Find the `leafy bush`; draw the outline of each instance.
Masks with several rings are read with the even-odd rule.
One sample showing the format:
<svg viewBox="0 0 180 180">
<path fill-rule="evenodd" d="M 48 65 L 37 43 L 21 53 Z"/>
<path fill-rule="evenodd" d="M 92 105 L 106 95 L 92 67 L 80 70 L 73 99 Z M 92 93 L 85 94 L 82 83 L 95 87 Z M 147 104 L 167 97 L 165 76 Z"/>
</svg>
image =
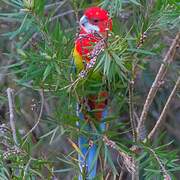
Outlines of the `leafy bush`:
<svg viewBox="0 0 180 180">
<path fill-rule="evenodd" d="M 171 128 L 164 121 L 167 109 L 179 85 L 178 70 L 179 65 L 176 61 L 172 64 L 171 59 L 175 59 L 175 54 L 179 39 L 179 3 L 175 0 L 167 0 L 145 1 L 141 0 L 87 1 L 66 0 L 62 1 L 28 0 L 3 0 L 0 4 L 5 10 L 0 15 L 2 23 L 7 22 L 13 24 L 12 28 L 4 32 L 2 36 L 8 38 L 13 48 L 6 50 L 3 55 L 8 59 L 7 65 L 2 65 L 1 70 L 7 69 L 11 79 L 8 86 L 15 89 L 14 95 L 9 88 L 9 97 L 4 94 L 0 96 L 2 100 L 1 105 L 7 104 L 11 105 L 10 99 L 14 100 L 14 107 L 11 113 L 16 114 L 15 130 L 10 120 L 10 126 L 2 124 L 0 128 L 1 134 L 1 158 L 0 175 L 2 179 L 54 179 L 58 178 L 77 179 L 80 172 L 76 153 L 82 153 L 76 144 L 77 137 L 82 133 L 90 138 L 93 134 L 80 129 L 76 125 L 76 104 L 83 90 L 78 90 L 79 86 L 88 81 L 88 76 L 75 83 L 77 77 L 73 74 L 72 53 L 77 30 L 76 23 L 85 8 L 94 5 L 99 5 L 108 10 L 113 20 L 113 32 L 109 32 L 108 46 L 98 57 L 94 70 L 100 70 L 110 90 L 111 102 L 109 106 L 109 115 L 105 120 L 109 127 L 104 133 L 100 132 L 95 123 L 95 133 L 98 138 L 96 143 L 98 147 L 98 152 L 95 156 L 93 161 L 99 158 L 100 164 L 98 178 L 111 179 L 117 176 L 128 179 L 132 173 L 132 179 L 176 179 L 175 171 L 179 171 L 178 152 L 174 150 L 180 146 L 177 140 L 171 141 L 172 137 L 171 133 L 162 134 L 160 126 L 154 126 L 160 119 L 162 124 L 167 128 Z M 149 88 L 154 88 L 159 83 L 156 91 L 168 79 L 168 88 L 161 89 L 156 96 L 156 92 L 150 96 L 150 104 L 154 101 L 151 108 L 144 105 Z M 162 73 L 157 82 L 152 85 L 157 72 L 161 64 Z M 178 79 L 173 91 L 170 90 L 176 79 Z M 163 112 L 162 110 L 167 98 L 169 99 Z M 168 78 L 164 79 L 167 69 L 169 74 Z M 152 132 L 153 127 L 157 135 L 157 130 L 160 137 Z M 173 120 L 177 123 L 178 115 Z M 3 84 L 2 91 L 7 87 Z M 145 112 L 143 119 L 142 107 Z M 145 115 L 148 111 L 149 116 Z"/>
</svg>

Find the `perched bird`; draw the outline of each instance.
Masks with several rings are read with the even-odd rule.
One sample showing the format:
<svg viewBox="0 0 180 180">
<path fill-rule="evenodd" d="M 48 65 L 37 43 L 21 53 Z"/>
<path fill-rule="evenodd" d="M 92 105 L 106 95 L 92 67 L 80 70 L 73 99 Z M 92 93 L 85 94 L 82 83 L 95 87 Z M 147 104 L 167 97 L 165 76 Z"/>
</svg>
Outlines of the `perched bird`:
<svg viewBox="0 0 180 180">
<path fill-rule="evenodd" d="M 112 20 L 109 16 L 107 11 L 99 7 L 91 7 L 86 9 L 83 16 L 81 18 L 79 23 L 80 27 L 80 32 L 75 42 L 74 53 L 73 51 L 74 63 L 77 74 L 87 67 L 91 60 L 90 54 L 97 43 L 103 38 L 108 38 L 108 31 L 112 31 Z M 102 133 L 105 129 L 105 123 L 101 122 L 107 115 L 108 92 L 105 83 L 102 79 L 103 76 L 101 72 L 97 71 L 93 71 L 88 74 L 88 77 L 85 83 L 81 85 L 80 89 L 82 89 L 80 95 L 80 101 L 78 105 L 77 112 L 78 117 L 82 120 L 78 124 L 79 128 L 81 128 L 89 133 L 93 133 L 94 129 L 93 122 L 97 122 L 98 128 Z M 82 153 L 78 155 L 79 163 L 82 175 L 85 171 L 86 179 L 92 179 L 96 177 L 97 165 L 97 159 L 93 161 L 94 158 L 97 151 L 97 145 L 93 142 L 98 138 L 94 135 L 90 138 L 84 135 L 81 135 L 78 140 L 78 144 L 80 149 Z M 81 127 L 80 126 L 82 122 L 86 124 Z M 83 179 L 81 174 L 79 180 Z"/>
</svg>

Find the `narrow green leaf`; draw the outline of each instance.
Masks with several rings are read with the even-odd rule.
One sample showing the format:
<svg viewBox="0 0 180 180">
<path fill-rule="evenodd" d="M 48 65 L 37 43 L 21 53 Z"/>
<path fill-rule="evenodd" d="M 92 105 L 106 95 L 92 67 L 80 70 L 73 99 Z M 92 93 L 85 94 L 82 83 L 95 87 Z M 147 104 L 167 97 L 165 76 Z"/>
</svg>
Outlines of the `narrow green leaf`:
<svg viewBox="0 0 180 180">
<path fill-rule="evenodd" d="M 52 171 L 55 173 L 63 173 L 71 171 L 73 171 L 73 168 L 68 168 L 64 169 L 59 169 Z"/>
<path fill-rule="evenodd" d="M 133 52 L 135 52 L 141 54 L 148 55 L 152 55 L 152 56 L 156 55 L 156 53 L 149 51 L 141 49 L 137 49 L 133 48 L 132 49 L 128 49 L 128 51 Z"/>
<path fill-rule="evenodd" d="M 131 2 L 137 5 L 142 5 L 140 3 L 135 0 L 130 0 Z"/>
<path fill-rule="evenodd" d="M 43 74 L 43 81 L 45 81 L 47 77 L 48 77 L 51 72 L 52 67 L 50 63 L 49 66 L 48 64 Z"/>
</svg>

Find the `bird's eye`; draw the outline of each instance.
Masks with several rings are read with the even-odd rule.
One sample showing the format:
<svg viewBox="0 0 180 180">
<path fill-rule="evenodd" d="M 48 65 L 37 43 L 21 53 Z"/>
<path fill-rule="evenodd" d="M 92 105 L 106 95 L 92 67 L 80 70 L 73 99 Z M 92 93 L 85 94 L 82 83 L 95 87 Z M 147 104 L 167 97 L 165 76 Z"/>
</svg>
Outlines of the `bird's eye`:
<svg viewBox="0 0 180 180">
<path fill-rule="evenodd" d="M 99 22 L 99 20 L 97 19 L 93 19 L 94 24 L 95 23 Z"/>
</svg>

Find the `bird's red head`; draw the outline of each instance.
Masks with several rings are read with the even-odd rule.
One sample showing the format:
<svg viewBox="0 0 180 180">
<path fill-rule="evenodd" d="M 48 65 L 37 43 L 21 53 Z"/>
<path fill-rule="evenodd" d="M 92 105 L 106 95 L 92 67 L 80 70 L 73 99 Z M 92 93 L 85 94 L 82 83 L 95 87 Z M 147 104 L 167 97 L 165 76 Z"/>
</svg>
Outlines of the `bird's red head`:
<svg viewBox="0 0 180 180">
<path fill-rule="evenodd" d="M 94 32 L 101 34 L 104 37 L 108 37 L 108 30 L 112 31 L 112 20 L 109 16 L 108 12 L 105 10 L 99 7 L 91 7 L 86 9 L 83 16 L 81 17 L 80 22 L 80 35 L 78 39 L 77 37 L 75 44 L 75 48 L 77 51 L 83 58 L 87 62 L 91 61 L 88 55 L 92 50 L 95 43 L 97 43 L 101 38 L 95 35 L 94 36 Z M 81 36 L 83 34 L 86 36 Z"/>
<path fill-rule="evenodd" d="M 80 20 L 80 24 L 81 32 L 83 33 L 87 33 L 98 32 L 102 34 L 103 34 L 109 30 L 112 30 L 112 20 L 109 16 L 108 12 L 105 10 L 99 7 L 90 7 L 85 10 L 84 14 Z"/>
</svg>

